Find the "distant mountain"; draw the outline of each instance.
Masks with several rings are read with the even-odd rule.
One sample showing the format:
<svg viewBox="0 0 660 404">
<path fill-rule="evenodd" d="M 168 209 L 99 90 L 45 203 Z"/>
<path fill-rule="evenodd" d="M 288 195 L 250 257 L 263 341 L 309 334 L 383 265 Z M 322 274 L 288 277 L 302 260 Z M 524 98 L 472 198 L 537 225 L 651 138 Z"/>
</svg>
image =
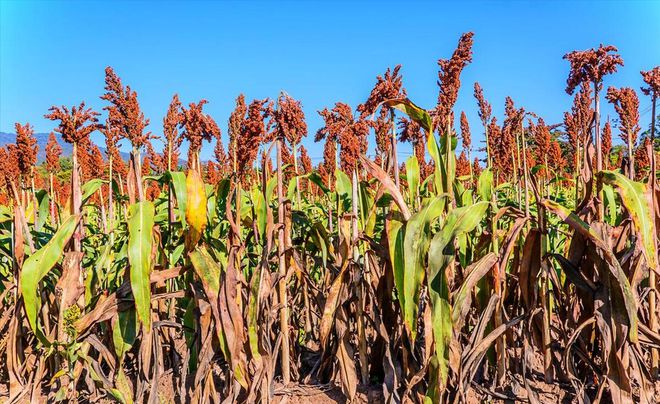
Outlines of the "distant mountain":
<svg viewBox="0 0 660 404">
<path fill-rule="evenodd" d="M 44 162 L 46 155 L 46 146 L 48 142 L 49 133 L 35 133 L 34 136 L 39 147 L 37 159 L 39 163 Z M 59 144 L 62 148 L 62 156 L 64 157 L 72 155 L 73 148 L 71 144 L 63 141 L 60 134 L 55 133 Z M 11 133 L 0 132 L 0 147 L 3 147 L 9 144 L 15 143 L 16 135 Z M 122 158 L 127 161 L 129 157 L 129 153 L 121 152 Z M 99 148 L 105 157 L 106 148 L 99 146 Z"/>
</svg>

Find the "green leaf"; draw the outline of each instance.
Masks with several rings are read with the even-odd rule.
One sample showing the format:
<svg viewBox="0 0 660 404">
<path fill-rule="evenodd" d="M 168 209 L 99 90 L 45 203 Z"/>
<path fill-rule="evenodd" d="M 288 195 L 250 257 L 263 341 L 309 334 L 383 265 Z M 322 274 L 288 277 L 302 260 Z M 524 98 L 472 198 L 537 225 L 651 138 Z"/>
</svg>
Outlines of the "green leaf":
<svg viewBox="0 0 660 404">
<path fill-rule="evenodd" d="M 344 212 L 350 210 L 352 205 L 352 184 L 351 180 L 346 173 L 340 170 L 336 170 L 335 177 L 336 175 L 336 190 L 339 197 L 342 202 L 342 207 Z"/>
<path fill-rule="evenodd" d="M 434 162 L 434 171 L 433 178 L 436 195 L 440 195 L 445 192 L 442 172 L 442 168 L 444 165 L 443 159 L 440 154 L 440 149 L 438 145 L 437 141 L 433 132 L 429 132 L 427 139 L 427 148 L 431 157 Z"/>
<path fill-rule="evenodd" d="M 617 214 L 617 207 L 616 205 L 614 191 L 612 187 L 608 185 L 603 185 L 603 192 L 605 197 L 604 200 L 604 205 L 608 212 L 607 223 L 613 226 L 616 224 Z"/>
<path fill-rule="evenodd" d="M 254 220 L 256 220 L 258 233 L 261 239 L 262 245 L 266 245 L 266 241 L 267 211 L 267 206 L 265 201 L 264 196 L 260 189 L 256 188 L 252 188 L 252 202 L 254 210 Z"/>
<path fill-rule="evenodd" d="M 409 206 L 415 206 L 415 202 L 416 198 L 419 193 L 420 170 L 418 161 L 416 156 L 414 155 L 406 159 L 406 175 L 408 184 L 409 192 Z"/>
<path fill-rule="evenodd" d="M 248 326 L 247 326 L 249 346 L 253 357 L 257 362 L 261 361 L 261 355 L 259 351 L 259 326 L 258 319 L 260 303 L 260 298 L 262 275 L 264 265 L 257 265 L 252 275 L 250 282 L 250 292 L 248 306 L 247 320 Z M 268 267 L 266 263 L 266 268 Z"/>
<path fill-rule="evenodd" d="M 275 188 L 277 185 L 277 176 L 272 176 L 268 181 L 266 185 L 266 197 L 268 203 L 272 202 Z"/>
<path fill-rule="evenodd" d="M 323 180 L 319 174 L 315 171 L 306 175 L 306 176 L 309 180 L 320 188 L 324 194 L 326 194 L 330 191 L 324 183 Z"/>
<path fill-rule="evenodd" d="M 170 181 L 170 185 L 173 187 L 178 206 L 180 220 L 183 228 L 185 228 L 186 224 L 186 219 L 185 215 L 187 202 L 187 197 L 186 178 L 185 173 L 181 172 L 176 172 L 170 171 L 168 173 Z"/>
<path fill-rule="evenodd" d="M 80 220 L 81 215 L 72 215 L 65 220 L 57 231 L 47 243 L 33 254 L 26 259 L 21 269 L 20 276 L 21 293 L 22 293 L 26 312 L 30 326 L 42 343 L 47 346 L 50 345 L 37 323 L 37 316 L 41 306 L 41 301 L 38 286 L 40 282 L 59 260 L 62 256 L 64 252 L 64 248 L 71 238 Z"/>
<path fill-rule="evenodd" d="M 154 223 L 154 207 L 152 202 L 148 201 L 142 201 L 129 206 L 128 233 L 128 257 L 130 265 L 130 283 L 133 294 L 138 317 L 141 322 L 147 329 L 151 329 L 151 299 L 150 274 L 153 266 L 152 257 L 152 249 L 153 241 L 152 234 Z"/>
<path fill-rule="evenodd" d="M 98 179 L 93 179 L 84 184 L 81 189 L 82 193 L 82 204 L 84 205 L 87 201 L 94 193 L 98 191 L 101 186 L 109 181 L 104 180 L 96 178 Z"/>
<path fill-rule="evenodd" d="M 40 231 L 49 218 L 50 196 L 46 190 L 39 190 L 35 192 L 38 204 L 38 211 L 37 220 L 35 224 L 35 230 Z"/>
<path fill-rule="evenodd" d="M 611 171 L 603 171 L 597 174 L 600 181 L 615 188 L 632 219 L 636 231 L 640 239 L 642 246 L 642 251 L 650 268 L 657 269 L 657 253 L 655 245 L 655 241 L 656 233 L 654 219 L 649 208 L 650 202 L 647 197 L 647 188 L 646 184 L 633 181 L 617 172 Z"/>
<path fill-rule="evenodd" d="M 136 340 L 138 323 L 137 321 L 136 312 L 133 308 L 129 308 L 127 311 L 119 311 L 117 320 L 113 326 L 112 335 L 116 354 L 119 359 L 120 364 L 123 363 L 124 356 L 131 348 Z"/>
<path fill-rule="evenodd" d="M 455 253 L 453 243 L 454 239 L 460 235 L 472 231 L 482 220 L 489 206 L 489 202 L 483 201 L 472 205 L 451 210 L 447 216 L 441 230 L 432 239 L 428 255 L 430 277 L 428 281 L 429 293 L 432 305 L 432 312 L 433 330 L 435 341 L 436 354 L 439 361 L 440 373 L 444 384 L 448 374 L 448 350 L 452 335 L 452 312 L 446 270 L 449 265 L 454 259 Z"/>
<path fill-rule="evenodd" d="M 403 250 L 404 270 L 402 284 L 398 291 L 406 297 L 402 302 L 403 321 L 414 342 L 417 331 L 417 314 L 419 303 L 419 295 L 425 276 L 426 259 L 431 238 L 430 225 L 442 213 L 444 206 L 444 198 L 436 197 L 425 207 L 419 212 L 411 216 L 405 226 L 405 233 L 403 237 Z"/>
<path fill-rule="evenodd" d="M 295 194 L 296 196 L 297 185 L 299 181 L 295 181 L 297 177 L 293 176 L 289 181 L 289 183 L 286 189 L 286 199 L 290 201 L 295 201 L 296 197 Z"/>
<path fill-rule="evenodd" d="M 486 169 L 482 171 L 478 179 L 477 188 L 477 192 L 482 201 L 490 201 L 493 190 L 493 174 L 490 168 L 486 168 Z"/>
<path fill-rule="evenodd" d="M 420 125 L 429 133 L 433 133 L 433 124 L 432 119 L 428 112 L 415 104 L 407 98 L 403 99 L 393 99 L 384 101 L 383 104 L 389 107 L 397 109 L 403 112 Z"/>
<path fill-rule="evenodd" d="M 404 246 L 405 232 L 406 227 L 404 222 L 396 220 L 394 218 L 387 221 L 387 225 L 388 247 L 395 285 L 398 292 L 397 296 L 403 313 L 406 306 L 406 296 L 403 292 L 404 288 L 404 284 L 405 264 L 404 260 L 405 254 Z"/>
</svg>

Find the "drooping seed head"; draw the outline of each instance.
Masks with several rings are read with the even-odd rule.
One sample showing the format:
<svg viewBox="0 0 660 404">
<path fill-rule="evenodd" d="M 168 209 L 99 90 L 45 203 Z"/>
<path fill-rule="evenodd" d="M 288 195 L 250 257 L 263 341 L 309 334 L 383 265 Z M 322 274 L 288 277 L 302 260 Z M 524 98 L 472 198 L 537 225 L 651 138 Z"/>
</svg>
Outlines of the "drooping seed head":
<svg viewBox="0 0 660 404">
<path fill-rule="evenodd" d="M 208 142 L 215 136 L 220 136 L 220 130 L 216 123 L 211 116 L 203 112 L 203 106 L 208 102 L 203 99 L 196 103 L 190 103 L 188 108 L 182 108 L 181 126 L 183 129 L 181 136 L 189 142 L 189 150 L 188 159 L 190 165 L 190 160 L 196 159 L 201 148 L 203 139 Z"/>
<path fill-rule="evenodd" d="M 660 95 L 660 66 L 657 66 L 652 69 L 646 72 L 642 71 L 640 72 L 642 76 L 644 81 L 648 87 L 642 87 L 642 90 L 645 95 L 653 95 L 656 97 Z"/>
<path fill-rule="evenodd" d="M 98 122 L 99 113 L 94 111 L 90 108 L 85 108 L 85 103 L 81 102 L 78 106 L 74 106 L 70 109 L 65 106 L 58 107 L 54 105 L 49 109 L 50 113 L 45 115 L 45 118 L 55 121 L 59 121 L 59 125 L 54 131 L 61 134 L 64 141 L 68 143 L 80 143 L 85 141 L 91 133 L 102 127 Z"/>
<path fill-rule="evenodd" d="M 573 51 L 562 57 L 570 62 L 570 71 L 567 80 L 566 92 L 572 95 L 576 88 L 582 84 L 587 84 L 594 83 L 598 91 L 602 88 L 602 81 L 604 76 L 616 72 L 618 66 L 623 66 L 623 60 L 620 55 L 616 53 L 618 50 L 615 46 L 609 45 L 605 46 L 601 44 L 597 49 L 592 48 L 582 51 Z"/>
</svg>

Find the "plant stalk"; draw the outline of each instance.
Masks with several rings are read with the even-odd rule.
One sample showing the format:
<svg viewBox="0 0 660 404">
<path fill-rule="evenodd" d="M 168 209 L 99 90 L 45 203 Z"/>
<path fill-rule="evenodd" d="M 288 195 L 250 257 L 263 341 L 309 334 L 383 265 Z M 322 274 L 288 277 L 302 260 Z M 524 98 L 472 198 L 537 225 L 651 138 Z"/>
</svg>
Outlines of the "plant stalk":
<svg viewBox="0 0 660 404">
<path fill-rule="evenodd" d="M 277 185 L 278 207 L 278 222 L 279 226 L 278 237 L 278 267 L 280 279 L 278 284 L 279 298 L 281 307 L 279 312 L 280 330 L 283 334 L 281 348 L 281 367 L 283 382 L 286 386 L 290 381 L 289 331 L 288 314 L 288 303 L 286 277 L 287 272 L 285 255 L 284 234 L 285 229 L 283 185 L 282 160 L 282 139 L 277 139 Z"/>
</svg>

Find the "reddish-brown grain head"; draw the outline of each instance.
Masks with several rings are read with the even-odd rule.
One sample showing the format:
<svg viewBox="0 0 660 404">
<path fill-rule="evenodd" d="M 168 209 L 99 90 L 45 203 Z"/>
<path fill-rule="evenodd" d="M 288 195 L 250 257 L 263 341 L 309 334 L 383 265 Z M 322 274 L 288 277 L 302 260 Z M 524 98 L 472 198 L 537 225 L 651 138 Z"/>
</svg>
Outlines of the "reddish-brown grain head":
<svg viewBox="0 0 660 404">
<path fill-rule="evenodd" d="M 18 168 L 21 174 L 25 175 L 29 175 L 37 160 L 38 147 L 36 139 L 34 137 L 34 131 L 32 126 L 28 123 L 22 126 L 19 122 L 15 124 L 16 136 L 16 146 L 18 155 Z"/>
<path fill-rule="evenodd" d="M 244 179 L 245 175 L 251 170 L 254 163 L 260 146 L 266 133 L 265 120 L 268 114 L 267 105 L 268 99 L 262 100 L 253 100 L 247 108 L 247 116 L 242 120 L 236 143 L 236 148 L 237 170 L 241 178 Z M 232 123 L 230 117 L 230 125 Z"/>
<path fill-rule="evenodd" d="M 630 136 L 631 143 L 635 146 L 637 139 L 637 135 L 640 130 L 639 121 L 639 100 L 634 89 L 627 87 L 623 87 L 619 89 L 613 87 L 609 87 L 606 96 L 607 100 L 614 105 L 616 111 L 619 117 L 619 124 L 620 136 L 624 143 L 628 143 L 628 136 Z"/>
<path fill-rule="evenodd" d="M 220 130 L 213 118 L 203 112 L 203 108 L 207 101 L 201 100 L 197 103 L 190 103 L 188 108 L 183 108 L 182 111 L 181 125 L 183 129 L 181 136 L 189 142 L 189 160 L 195 159 L 201 149 L 202 141 L 209 141 L 213 138 L 220 135 Z"/>
<path fill-rule="evenodd" d="M 145 130 L 150 121 L 145 117 L 140 107 L 137 97 L 137 92 L 131 89 L 130 86 L 124 86 L 121 80 L 111 67 L 105 68 L 105 87 L 106 93 L 100 98 L 109 102 L 109 106 L 103 108 L 108 111 L 108 120 L 111 125 L 118 129 L 119 137 L 128 139 L 135 148 L 142 148 L 151 137 L 151 133 Z"/>
<path fill-rule="evenodd" d="M 492 113 L 492 107 L 485 98 L 483 90 L 481 86 L 478 82 L 475 82 L 474 87 L 474 95 L 477 101 L 478 105 L 478 114 L 484 128 L 488 126 L 490 122 Z"/>
<path fill-rule="evenodd" d="M 610 160 L 610 155 L 612 147 L 612 133 L 611 126 L 609 121 L 607 121 L 603 128 L 601 139 L 601 147 L 603 158 L 604 164 L 605 164 L 604 168 L 609 170 Z"/>
<path fill-rule="evenodd" d="M 466 115 L 464 111 L 461 111 L 460 122 L 461 136 L 463 149 L 468 151 L 471 150 L 471 134 L 468 120 Z"/>
<path fill-rule="evenodd" d="M 406 92 L 403 87 L 402 78 L 400 74 L 401 65 L 397 65 L 393 70 L 387 69 L 384 75 L 378 75 L 376 78 L 376 83 L 364 104 L 358 105 L 357 110 L 360 114 L 360 119 L 363 119 L 374 113 L 380 104 L 386 100 L 404 98 L 406 97 Z"/>
<path fill-rule="evenodd" d="M 286 139 L 291 145 L 298 144 L 303 137 L 307 135 L 307 125 L 301 103 L 288 95 L 284 94 L 279 97 L 277 107 L 272 112 L 274 120 L 276 136 Z"/>
<path fill-rule="evenodd" d="M 62 148 L 59 144 L 55 135 L 54 132 L 50 132 L 48 142 L 45 149 L 46 155 L 46 168 L 49 173 L 57 173 L 60 169 L 60 162 L 59 160 L 62 152 Z"/>
<path fill-rule="evenodd" d="M 656 97 L 660 94 L 660 66 L 657 66 L 652 69 L 648 71 L 642 71 L 640 72 L 647 87 L 642 87 L 642 90 L 645 95 L 652 95 Z"/>
<path fill-rule="evenodd" d="M 570 71 L 567 80 L 566 92 L 571 95 L 580 84 L 595 84 L 597 89 L 601 89 L 603 76 L 616 72 L 618 66 L 623 66 L 623 59 L 617 53 L 617 48 L 611 45 L 605 46 L 601 44 L 597 49 L 589 49 L 582 51 L 574 51 L 565 55 L 564 59 L 568 60 L 570 64 Z"/>
<path fill-rule="evenodd" d="M 50 113 L 45 115 L 45 118 L 55 121 L 59 121 L 59 125 L 54 131 L 61 134 L 64 141 L 68 143 L 81 143 L 87 140 L 90 134 L 94 131 L 103 128 L 98 123 L 98 119 L 99 113 L 94 111 L 90 108 L 86 108 L 83 101 L 78 106 L 74 106 L 70 109 L 65 106 L 58 107 L 54 106 L 49 109 Z"/>
<path fill-rule="evenodd" d="M 450 59 L 441 59 L 437 62 L 439 67 L 438 76 L 439 94 L 436 108 L 432 112 L 435 126 L 446 124 L 452 119 L 453 115 L 452 111 L 457 99 L 459 89 L 461 84 L 460 77 L 462 71 L 472 60 L 473 33 L 469 32 L 462 35 L 459 41 L 456 49 Z"/>
</svg>

